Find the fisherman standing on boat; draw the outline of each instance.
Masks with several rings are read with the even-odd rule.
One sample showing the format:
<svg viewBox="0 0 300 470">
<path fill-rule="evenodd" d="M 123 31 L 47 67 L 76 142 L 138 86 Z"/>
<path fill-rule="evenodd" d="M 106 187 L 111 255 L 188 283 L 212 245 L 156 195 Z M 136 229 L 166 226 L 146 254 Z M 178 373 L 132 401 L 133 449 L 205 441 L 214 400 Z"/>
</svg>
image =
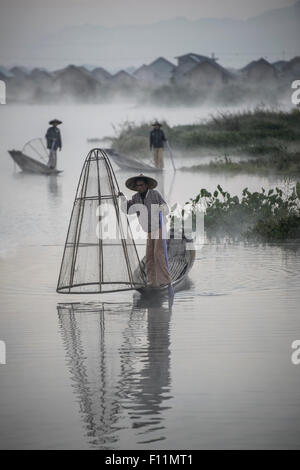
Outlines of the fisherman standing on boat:
<svg viewBox="0 0 300 470">
<path fill-rule="evenodd" d="M 48 123 L 52 126 L 48 128 L 45 138 L 46 136 L 47 144 L 47 148 L 50 150 L 49 155 L 48 165 L 50 169 L 56 169 L 57 159 L 57 148 L 61 151 L 62 145 L 61 133 L 57 126 L 63 122 L 57 119 L 53 119 Z"/>
<path fill-rule="evenodd" d="M 163 156 L 163 150 L 164 144 L 162 143 L 166 142 L 166 138 L 164 133 L 162 129 L 161 130 L 162 125 L 157 121 L 156 121 L 152 124 L 153 128 L 153 129 L 150 133 L 150 151 L 154 150 L 154 163 L 156 167 L 156 168 L 163 169 L 164 165 Z"/>
<path fill-rule="evenodd" d="M 160 211 L 165 217 L 169 212 L 169 208 L 159 192 L 153 188 L 157 187 L 157 182 L 155 179 L 142 175 L 129 178 L 125 183 L 128 188 L 137 192 L 131 199 L 127 201 L 127 212 L 130 214 L 137 213 L 140 224 L 145 232 L 148 234 L 146 248 L 146 265 L 147 283 L 149 287 L 159 287 L 167 285 L 171 282 L 165 255 L 162 234 L 161 219 L 163 222 L 164 217 L 160 218 Z M 124 196 L 122 192 L 120 196 Z"/>
</svg>

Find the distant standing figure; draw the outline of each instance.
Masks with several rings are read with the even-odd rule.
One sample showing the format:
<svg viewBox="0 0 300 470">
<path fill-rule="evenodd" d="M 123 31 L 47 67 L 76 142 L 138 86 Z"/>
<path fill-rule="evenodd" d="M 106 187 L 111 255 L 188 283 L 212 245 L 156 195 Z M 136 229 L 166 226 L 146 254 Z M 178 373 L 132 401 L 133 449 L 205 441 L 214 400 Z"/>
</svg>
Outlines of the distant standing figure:
<svg viewBox="0 0 300 470">
<path fill-rule="evenodd" d="M 46 136 L 47 142 L 47 148 L 50 150 L 49 155 L 48 165 L 50 169 L 56 169 L 57 159 L 57 148 L 61 151 L 62 145 L 61 133 L 57 126 L 63 122 L 57 119 L 53 119 L 48 123 L 52 126 L 48 128 L 45 138 Z"/>
<path fill-rule="evenodd" d="M 156 121 L 151 125 L 155 128 L 150 132 L 150 150 L 151 152 L 153 148 L 154 150 L 154 161 L 156 168 L 163 169 L 164 165 L 163 158 L 163 144 L 166 140 L 165 134 L 161 128 L 163 126 L 157 121 Z"/>
</svg>

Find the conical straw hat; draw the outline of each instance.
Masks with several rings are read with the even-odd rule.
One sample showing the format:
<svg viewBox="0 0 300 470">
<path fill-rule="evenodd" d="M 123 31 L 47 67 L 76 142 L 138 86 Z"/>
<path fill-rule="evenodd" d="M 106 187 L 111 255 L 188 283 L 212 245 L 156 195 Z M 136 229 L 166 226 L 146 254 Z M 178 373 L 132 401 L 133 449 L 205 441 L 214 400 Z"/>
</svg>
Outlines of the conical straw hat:
<svg viewBox="0 0 300 470">
<path fill-rule="evenodd" d="M 143 179 L 145 180 L 147 184 L 149 189 L 154 189 L 157 185 L 158 184 L 156 180 L 155 179 L 148 176 L 146 176 L 142 174 L 128 178 L 125 184 L 127 188 L 128 188 L 134 191 L 137 191 L 136 184 L 137 181 Z"/>
<path fill-rule="evenodd" d="M 54 119 L 50 121 L 49 122 L 50 125 L 56 124 L 60 125 L 58 124 L 63 124 L 61 123 L 63 122 L 58 119 Z"/>
</svg>

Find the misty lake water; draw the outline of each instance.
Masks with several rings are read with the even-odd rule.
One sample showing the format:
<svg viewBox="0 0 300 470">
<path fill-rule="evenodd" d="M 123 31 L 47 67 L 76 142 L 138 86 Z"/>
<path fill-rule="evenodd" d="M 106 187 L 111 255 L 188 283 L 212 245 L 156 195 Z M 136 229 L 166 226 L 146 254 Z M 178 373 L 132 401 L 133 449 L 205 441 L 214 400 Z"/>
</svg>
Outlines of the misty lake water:
<svg viewBox="0 0 300 470">
<path fill-rule="evenodd" d="M 6 365 L 0 365 L 0 447 L 8 449 L 76 449 L 186 449 L 217 448 L 299 448 L 300 416 L 300 367 L 292 364 L 292 341 L 300 339 L 299 292 L 300 270 L 299 245 L 288 243 L 275 244 L 207 243 L 197 253 L 188 288 L 176 293 L 171 310 L 165 300 L 144 301 L 134 292 L 87 296 L 63 296 L 55 292 L 61 257 L 78 178 L 86 154 L 94 144 L 89 144 L 86 138 L 112 135 L 112 127 L 127 119 L 138 122 L 155 118 L 166 119 L 170 124 L 191 123 L 207 117 L 212 110 L 177 108 L 161 110 L 114 104 L 99 106 L 21 106 L 11 105 L 1 106 L 0 151 L 1 188 L 0 211 L 0 281 L 0 339 L 6 343 Z M 169 203 L 183 203 L 204 188 L 212 191 L 219 184 L 230 193 L 240 195 L 243 188 L 258 190 L 284 184 L 281 178 L 242 174 L 236 175 L 176 171 L 175 180 L 168 162 L 161 186 Z M 58 167 L 64 170 L 60 176 L 26 175 L 16 171 L 7 149 L 20 149 L 31 138 L 44 136 L 48 120 L 54 117 L 62 119 L 63 152 L 58 153 Z M 116 174 L 121 189 L 128 195 L 124 184 L 128 174 L 117 170 Z M 175 150 L 177 168 L 193 161 L 186 160 Z"/>
</svg>

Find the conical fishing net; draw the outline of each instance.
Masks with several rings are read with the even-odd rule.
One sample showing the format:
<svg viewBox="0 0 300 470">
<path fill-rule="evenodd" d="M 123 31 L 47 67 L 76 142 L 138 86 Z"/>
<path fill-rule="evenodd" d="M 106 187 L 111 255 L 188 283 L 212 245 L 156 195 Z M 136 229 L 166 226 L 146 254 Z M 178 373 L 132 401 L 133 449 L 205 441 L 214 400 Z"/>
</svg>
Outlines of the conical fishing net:
<svg viewBox="0 0 300 470">
<path fill-rule="evenodd" d="M 76 397 L 76 401 L 79 405 L 80 413 L 83 419 L 84 428 L 94 446 L 107 448 L 108 444 L 113 445 L 116 426 L 121 417 L 120 398 L 124 392 L 122 376 L 131 376 L 124 368 L 125 359 L 119 354 L 125 347 L 122 332 L 126 329 L 133 304 L 113 304 L 105 303 L 96 305 L 75 303 L 77 304 L 61 304 L 57 307 L 59 320 L 60 331 L 62 335 L 63 343 L 66 353 L 67 363 L 72 382 L 72 390 Z"/>
<path fill-rule="evenodd" d="M 34 159 L 39 161 L 44 164 L 47 164 L 49 159 L 49 153 L 42 138 L 36 138 L 27 142 L 24 146 L 22 150 L 22 153 L 27 156 Z"/>
<path fill-rule="evenodd" d="M 60 272 L 57 288 L 57 292 L 64 293 L 98 293 L 134 289 L 145 286 L 145 277 L 131 232 L 127 217 L 120 209 L 119 187 L 107 155 L 102 149 L 92 149 L 86 159 L 81 173 L 71 216 Z"/>
</svg>

